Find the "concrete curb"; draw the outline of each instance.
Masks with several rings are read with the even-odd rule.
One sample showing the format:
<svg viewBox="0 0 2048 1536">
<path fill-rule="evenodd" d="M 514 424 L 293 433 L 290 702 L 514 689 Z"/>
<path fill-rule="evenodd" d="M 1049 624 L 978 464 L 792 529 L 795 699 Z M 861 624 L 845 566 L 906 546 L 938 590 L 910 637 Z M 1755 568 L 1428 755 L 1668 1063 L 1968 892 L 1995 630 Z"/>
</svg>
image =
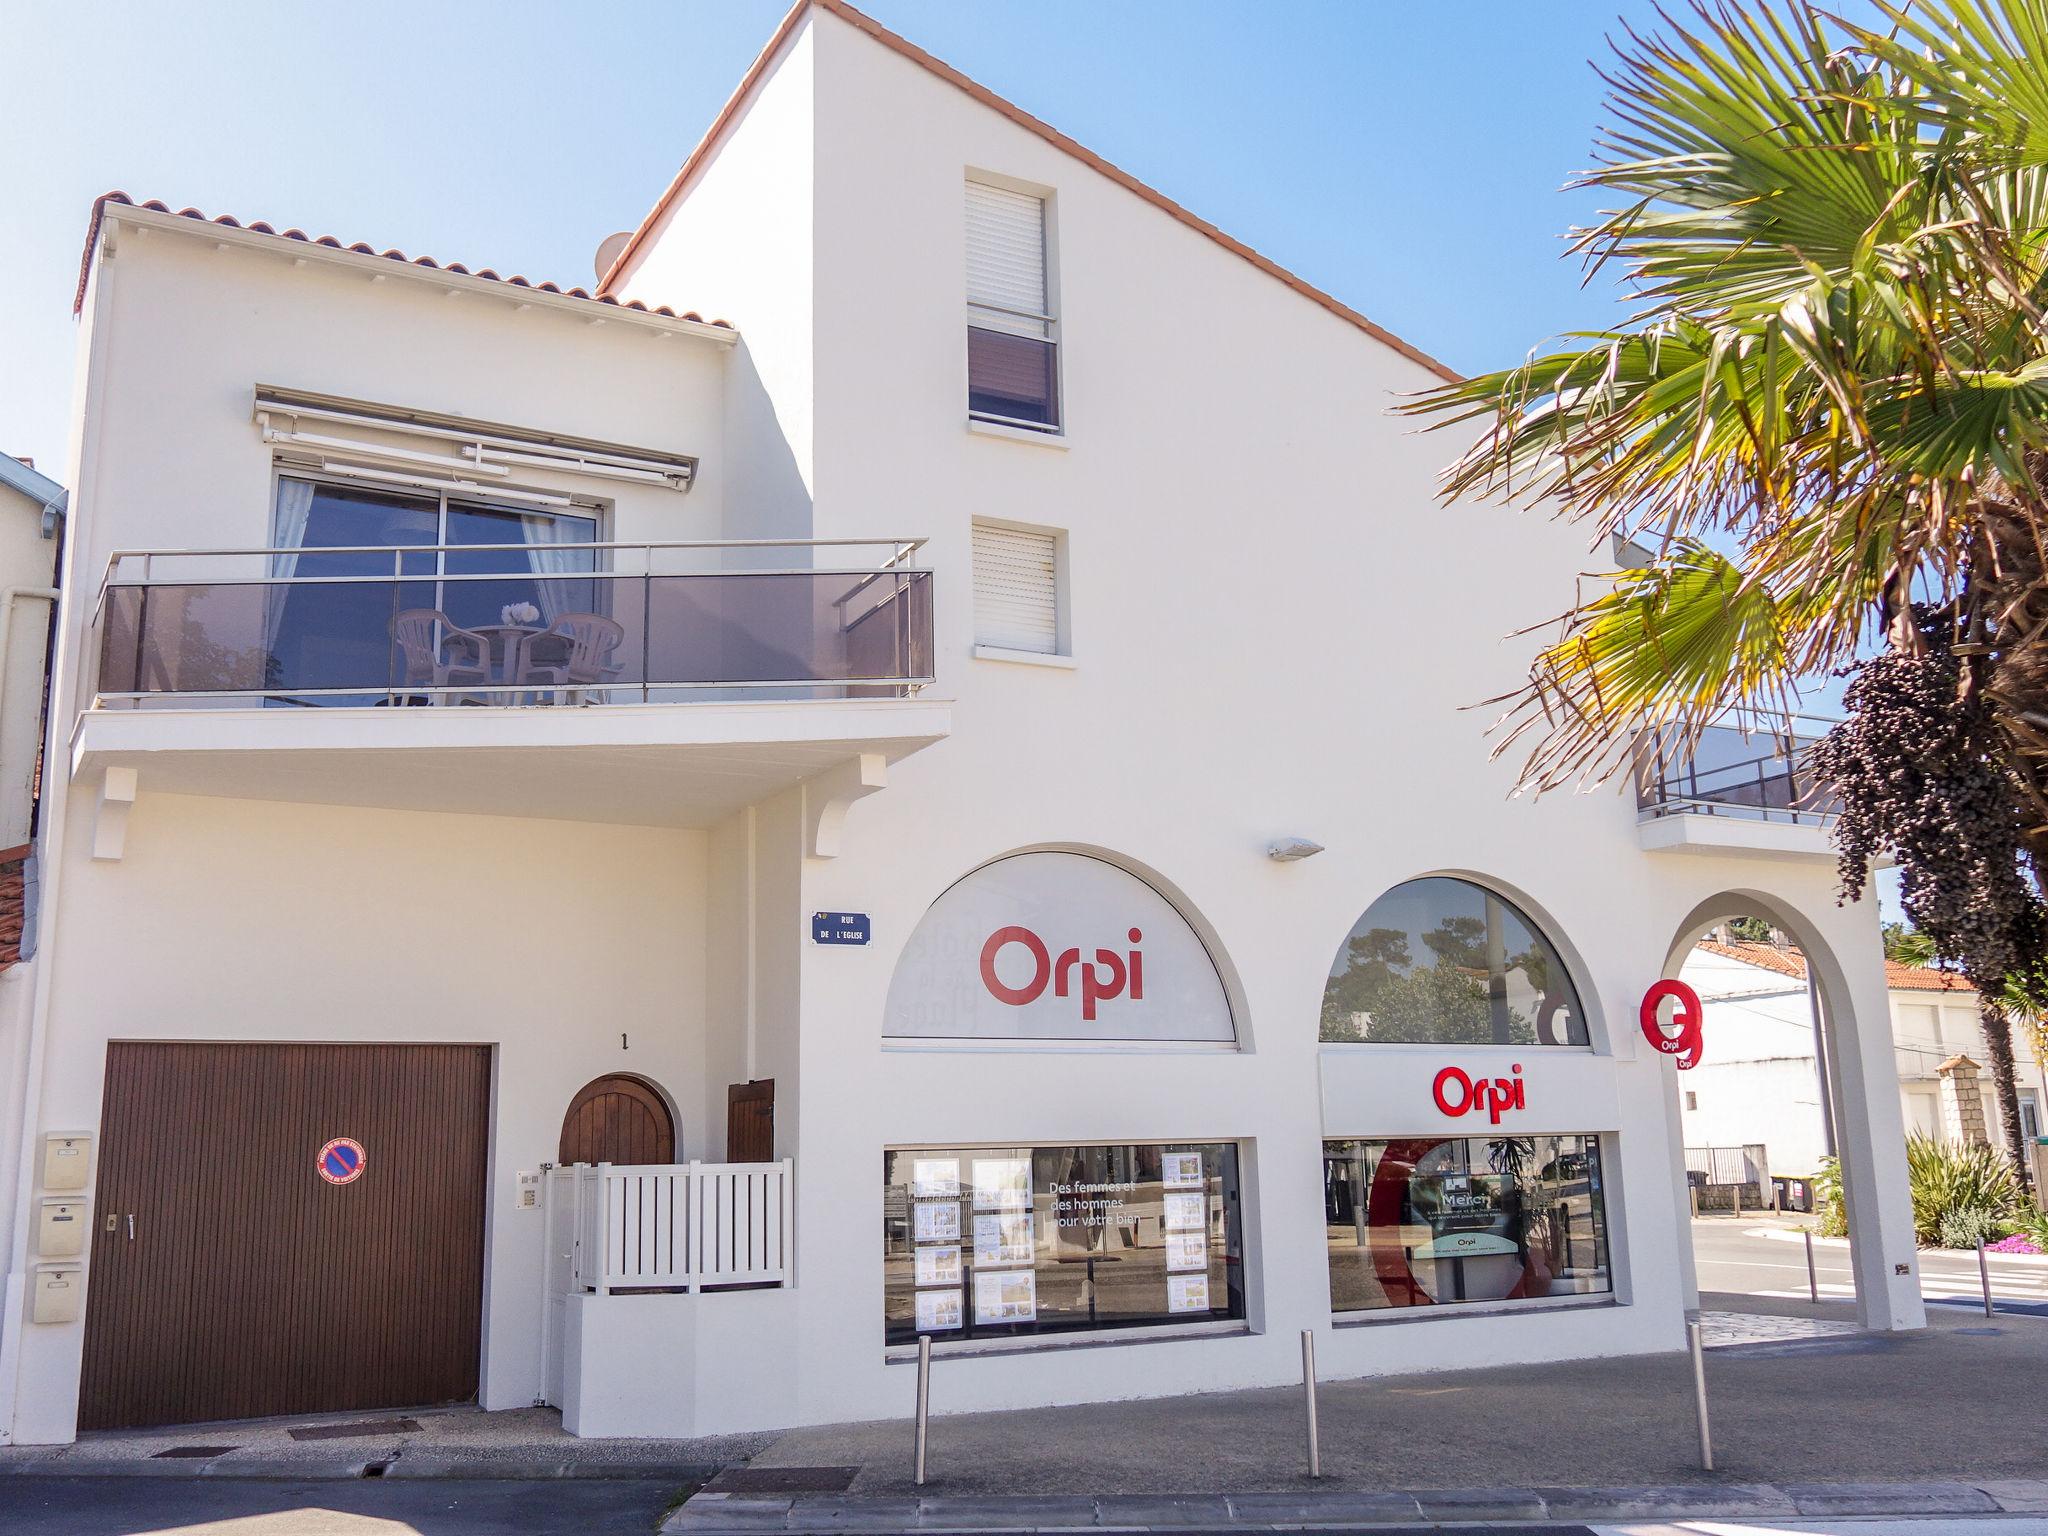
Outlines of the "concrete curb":
<svg viewBox="0 0 2048 1536">
<path fill-rule="evenodd" d="M 971 1532 L 1052 1533 L 1108 1530 L 1296 1530 L 1319 1527 L 1504 1522 L 1955 1515 L 2038 1513 L 2048 1509 L 2048 1480 L 1981 1483 L 1712 1484 L 1639 1488 L 1529 1488 L 1394 1491 L 1265 1492 L 1199 1495 L 1013 1496 L 788 1495 L 701 1493 L 688 1500 L 662 1527 L 675 1536 L 755 1536 L 771 1532 Z"/>
<path fill-rule="evenodd" d="M 707 1481 L 724 1467 L 645 1460 L 601 1460 L 546 1454 L 515 1461 L 482 1457 L 415 1452 L 396 1456 L 372 1455 L 344 1461 L 254 1457 L 204 1460 L 87 1460 L 56 1457 L 0 1462 L 0 1476 L 72 1479 L 128 1478 L 269 1480 L 273 1481 L 349 1481 L 374 1476 L 405 1480 L 542 1481 L 565 1479 L 665 1480 L 677 1485 Z"/>
</svg>

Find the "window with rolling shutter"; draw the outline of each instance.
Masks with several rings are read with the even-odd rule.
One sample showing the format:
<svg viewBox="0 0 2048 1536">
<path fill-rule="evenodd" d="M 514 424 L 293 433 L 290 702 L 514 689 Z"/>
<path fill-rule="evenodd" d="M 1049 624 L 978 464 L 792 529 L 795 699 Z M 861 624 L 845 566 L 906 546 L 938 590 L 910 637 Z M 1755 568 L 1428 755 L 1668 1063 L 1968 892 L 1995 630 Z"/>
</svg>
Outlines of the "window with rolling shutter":
<svg viewBox="0 0 2048 1536">
<path fill-rule="evenodd" d="M 1059 653 L 1058 535 L 1055 531 L 1027 529 L 977 522 L 973 526 L 975 637 L 978 645 L 1049 654 Z"/>
<path fill-rule="evenodd" d="M 1051 431 L 1059 429 L 1057 331 L 1048 276 L 1046 201 L 1042 197 L 970 179 L 966 184 L 966 232 L 970 416 Z"/>
</svg>

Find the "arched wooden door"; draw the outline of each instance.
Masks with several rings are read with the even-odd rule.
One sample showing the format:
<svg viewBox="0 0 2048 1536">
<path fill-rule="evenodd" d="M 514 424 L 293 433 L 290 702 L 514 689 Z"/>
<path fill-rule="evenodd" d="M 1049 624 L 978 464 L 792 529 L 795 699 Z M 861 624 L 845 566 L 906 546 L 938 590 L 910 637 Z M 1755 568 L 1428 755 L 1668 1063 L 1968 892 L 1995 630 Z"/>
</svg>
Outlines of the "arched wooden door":
<svg viewBox="0 0 2048 1536">
<path fill-rule="evenodd" d="M 666 1164 L 676 1161 L 675 1121 L 663 1097 L 649 1082 L 633 1076 L 618 1074 L 595 1079 L 576 1094 L 565 1115 L 559 1146 L 559 1163 Z"/>
</svg>

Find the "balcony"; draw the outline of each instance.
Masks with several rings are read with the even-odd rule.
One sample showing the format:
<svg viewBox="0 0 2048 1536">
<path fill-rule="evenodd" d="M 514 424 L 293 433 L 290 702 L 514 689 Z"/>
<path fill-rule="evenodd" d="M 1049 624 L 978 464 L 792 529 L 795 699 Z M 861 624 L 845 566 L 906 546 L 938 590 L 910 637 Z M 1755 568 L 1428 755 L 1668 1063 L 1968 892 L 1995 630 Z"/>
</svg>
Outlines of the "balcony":
<svg viewBox="0 0 2048 1536">
<path fill-rule="evenodd" d="M 74 776 L 128 768 L 172 792 L 700 826 L 758 798 L 847 765 L 866 787 L 893 761 L 948 733 L 948 706 L 917 697 L 933 679 L 932 573 L 912 564 L 922 540 L 520 545 L 409 545 L 119 552 L 111 559 L 88 641 L 93 690 L 73 737 Z"/>
<path fill-rule="evenodd" d="M 1812 777 L 1804 758 L 1831 722 L 1805 717 L 1744 714 L 1705 729 L 1689 749 L 1677 733 L 1659 729 L 1646 733 L 1639 744 L 1636 774 L 1639 836 L 1644 849 L 1707 852 L 1741 851 L 1779 857 L 1834 857 L 1827 830 L 1838 807 L 1830 788 Z"/>
</svg>

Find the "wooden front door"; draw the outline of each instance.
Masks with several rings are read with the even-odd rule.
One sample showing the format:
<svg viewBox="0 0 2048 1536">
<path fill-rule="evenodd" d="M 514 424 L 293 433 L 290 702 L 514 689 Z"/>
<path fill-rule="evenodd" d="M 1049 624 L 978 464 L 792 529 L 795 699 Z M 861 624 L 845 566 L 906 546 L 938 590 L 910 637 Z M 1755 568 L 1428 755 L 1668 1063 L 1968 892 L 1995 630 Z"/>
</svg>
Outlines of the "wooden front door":
<svg viewBox="0 0 2048 1536">
<path fill-rule="evenodd" d="M 80 1428 L 104 1429 L 291 1414 L 420 1406 L 471 1401 L 478 1390 L 491 1055 L 486 1045 L 111 1044 L 108 1050 L 81 1387 Z M 361 1146 L 360 1169 L 340 1184 L 320 1176 L 322 1148 L 340 1137 Z M 346 1146 L 326 1162 L 330 1175 L 346 1175 L 357 1159 Z"/>
<path fill-rule="evenodd" d="M 671 1164 L 676 1161 L 674 1117 L 659 1092 L 643 1079 L 621 1074 L 596 1079 L 577 1093 L 565 1116 L 559 1146 L 559 1163 Z"/>
<path fill-rule="evenodd" d="M 775 1159 L 774 1114 L 774 1081 L 770 1079 L 732 1085 L 728 1088 L 727 1159 L 732 1162 L 767 1162 Z"/>
</svg>

